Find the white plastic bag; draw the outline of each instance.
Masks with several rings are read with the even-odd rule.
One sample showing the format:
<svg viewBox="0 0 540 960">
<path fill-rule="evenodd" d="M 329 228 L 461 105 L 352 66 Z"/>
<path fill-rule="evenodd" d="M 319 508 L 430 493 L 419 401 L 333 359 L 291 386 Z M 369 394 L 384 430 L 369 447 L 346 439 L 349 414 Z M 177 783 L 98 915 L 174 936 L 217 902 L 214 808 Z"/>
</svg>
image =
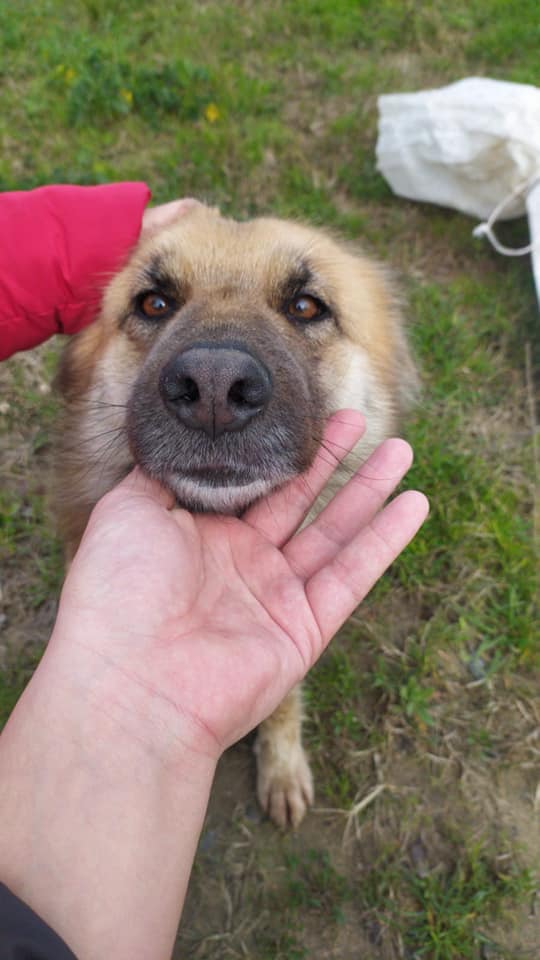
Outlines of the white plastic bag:
<svg viewBox="0 0 540 960">
<path fill-rule="evenodd" d="M 475 231 L 478 237 L 485 233 L 500 252 L 521 254 L 532 252 L 532 263 L 538 295 L 540 300 L 540 167 L 540 89 L 531 86 L 471 76 L 443 88 L 411 93 L 379 96 L 379 134 L 376 151 L 378 168 L 397 195 L 450 207 L 474 216 L 491 219 Z M 501 249 L 490 228 L 497 219 L 510 219 L 526 214 L 528 213 L 532 245 L 515 252 Z"/>
<path fill-rule="evenodd" d="M 451 207 L 472 215 L 486 218 L 502 199 L 522 183 L 540 175 L 540 90 L 532 86 L 471 77 L 442 88 L 407 94 L 392 94 L 379 97 L 379 136 L 377 144 L 377 167 L 397 195 Z M 503 217 L 509 219 L 526 213 L 522 197 L 505 209 Z"/>
<path fill-rule="evenodd" d="M 533 189 L 527 194 L 526 201 L 530 235 L 530 248 L 537 298 L 540 305 L 540 183 L 536 183 Z"/>
</svg>

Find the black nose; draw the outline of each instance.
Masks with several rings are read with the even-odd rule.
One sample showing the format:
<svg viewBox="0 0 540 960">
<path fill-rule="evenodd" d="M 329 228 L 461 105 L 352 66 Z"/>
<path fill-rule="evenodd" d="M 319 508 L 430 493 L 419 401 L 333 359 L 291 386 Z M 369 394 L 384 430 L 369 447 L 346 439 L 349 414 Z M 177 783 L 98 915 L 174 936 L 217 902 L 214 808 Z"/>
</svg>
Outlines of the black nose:
<svg viewBox="0 0 540 960">
<path fill-rule="evenodd" d="M 254 416 L 264 410 L 270 400 L 272 388 L 269 372 L 261 362 L 244 350 L 234 347 L 204 345 L 192 347 L 175 356 L 161 371 L 159 387 L 162 398 L 167 408 L 173 412 L 184 425 L 192 429 L 205 431 L 213 439 L 224 432 L 241 430 Z"/>
</svg>

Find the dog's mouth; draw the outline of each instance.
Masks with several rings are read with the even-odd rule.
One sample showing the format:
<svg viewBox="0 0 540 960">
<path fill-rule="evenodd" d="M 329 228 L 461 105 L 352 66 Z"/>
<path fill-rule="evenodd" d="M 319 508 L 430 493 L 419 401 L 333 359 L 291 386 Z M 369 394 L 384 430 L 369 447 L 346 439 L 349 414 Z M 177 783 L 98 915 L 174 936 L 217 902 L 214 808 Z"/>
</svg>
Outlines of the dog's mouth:
<svg viewBox="0 0 540 960">
<path fill-rule="evenodd" d="M 148 475 L 170 490 L 179 506 L 193 512 L 240 514 L 256 501 L 283 485 L 301 472 L 308 464 L 301 459 L 301 454 L 292 442 L 283 444 L 283 439 L 271 431 L 267 436 L 255 437 L 237 435 L 223 439 L 232 443 L 210 443 L 207 438 L 189 433 L 167 432 L 167 420 L 160 418 L 146 437 L 144 420 L 129 428 L 129 446 L 132 460 Z"/>
<path fill-rule="evenodd" d="M 171 354 L 165 363 L 147 363 L 134 387 L 128 408 L 127 431 L 132 455 L 145 471 L 170 489 L 180 505 L 192 511 L 239 514 L 252 504 L 307 468 L 314 455 L 314 420 L 310 411 L 321 407 L 313 383 L 295 355 L 283 349 L 275 358 L 276 344 L 268 348 L 265 362 L 252 350 L 235 340 L 199 341 Z"/>
<path fill-rule="evenodd" d="M 260 479 L 251 472 L 240 471 L 218 464 L 210 464 L 205 466 L 197 467 L 185 472 L 183 479 L 200 485 L 212 488 L 229 487 L 239 487 L 246 486 Z"/>
<path fill-rule="evenodd" d="M 252 503 L 281 486 L 304 469 L 307 464 L 302 458 L 304 454 L 286 434 L 285 430 L 270 430 L 257 435 L 242 433 L 225 436 L 214 442 L 195 432 L 172 429 L 168 420 L 160 415 L 150 425 L 148 418 L 128 422 L 128 435 L 131 456 L 143 471 L 169 489 L 174 495 L 179 506 L 194 512 L 206 512 L 238 514 L 246 510 Z"/>
<path fill-rule="evenodd" d="M 232 514 L 239 514 L 246 510 L 253 502 L 266 495 L 285 481 L 286 477 L 263 478 L 254 474 L 229 470 L 223 471 L 213 468 L 203 468 L 199 470 L 182 473 L 170 472 L 160 478 L 174 494 L 178 505 L 194 512 L 206 512 Z"/>
</svg>

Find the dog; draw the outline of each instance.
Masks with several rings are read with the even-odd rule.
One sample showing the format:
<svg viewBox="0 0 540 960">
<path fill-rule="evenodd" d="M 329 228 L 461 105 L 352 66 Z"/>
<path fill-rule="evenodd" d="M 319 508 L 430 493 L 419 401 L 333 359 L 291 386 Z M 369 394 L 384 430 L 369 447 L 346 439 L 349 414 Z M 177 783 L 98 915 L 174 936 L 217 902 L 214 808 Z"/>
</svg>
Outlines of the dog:
<svg viewBox="0 0 540 960">
<path fill-rule="evenodd" d="M 368 429 L 341 469 L 347 472 L 358 466 L 378 443 L 395 431 L 400 416 L 415 395 L 417 379 L 398 302 L 384 269 L 323 229 L 266 217 L 243 222 L 223 218 L 217 210 L 197 203 L 178 220 L 141 241 L 106 290 L 98 320 L 71 341 L 61 362 L 57 381 L 65 401 L 65 416 L 57 460 L 58 516 L 68 555 L 73 556 L 95 503 L 136 464 L 175 493 L 178 504 L 190 510 L 241 514 L 251 503 L 310 467 L 329 415 L 342 408 L 356 408 L 364 414 Z M 262 807 L 279 826 L 297 826 L 313 798 L 312 777 L 301 737 L 302 701 L 297 688 L 259 729 L 256 741 L 258 797 Z"/>
</svg>

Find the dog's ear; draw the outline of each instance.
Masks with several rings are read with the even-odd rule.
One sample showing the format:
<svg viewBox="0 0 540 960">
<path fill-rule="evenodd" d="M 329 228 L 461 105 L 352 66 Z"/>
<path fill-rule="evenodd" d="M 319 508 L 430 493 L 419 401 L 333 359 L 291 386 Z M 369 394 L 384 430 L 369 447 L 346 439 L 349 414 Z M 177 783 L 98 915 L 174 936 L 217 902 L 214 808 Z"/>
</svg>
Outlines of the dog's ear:
<svg viewBox="0 0 540 960">
<path fill-rule="evenodd" d="M 70 339 L 61 357 L 59 366 L 54 379 L 54 388 L 63 395 L 66 400 L 76 400 L 86 393 L 90 385 L 97 358 L 102 353 L 104 332 L 99 324 L 93 323 L 83 331 Z"/>
</svg>

